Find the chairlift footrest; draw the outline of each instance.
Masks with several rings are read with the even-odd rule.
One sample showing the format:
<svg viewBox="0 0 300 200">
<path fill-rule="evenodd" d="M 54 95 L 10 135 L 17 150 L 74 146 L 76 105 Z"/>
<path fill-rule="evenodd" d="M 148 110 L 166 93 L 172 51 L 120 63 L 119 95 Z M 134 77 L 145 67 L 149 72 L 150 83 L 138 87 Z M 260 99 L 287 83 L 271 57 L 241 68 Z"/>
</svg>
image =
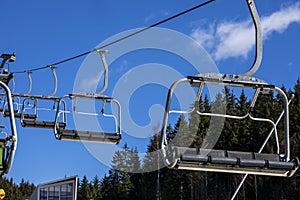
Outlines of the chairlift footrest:
<svg viewBox="0 0 300 200">
<path fill-rule="evenodd" d="M 21 125 L 24 127 L 39 128 L 45 128 L 54 129 L 55 127 L 55 122 L 49 121 L 40 121 L 28 119 L 24 119 L 21 121 Z M 59 122 L 58 125 L 60 128 L 64 128 L 66 127 L 66 123 L 64 122 Z"/>
<path fill-rule="evenodd" d="M 121 134 L 116 133 L 98 132 L 91 131 L 73 130 L 63 129 L 59 129 L 58 131 L 59 139 L 64 140 L 73 140 L 91 142 L 96 142 L 113 144 L 117 144 L 120 142 L 121 138 Z"/>
<path fill-rule="evenodd" d="M 246 152 L 230 151 L 224 150 L 202 149 L 193 148 L 171 147 L 166 151 L 175 151 L 175 154 L 171 152 L 167 152 L 167 155 L 175 155 L 178 157 L 172 159 L 174 160 L 178 159 L 177 163 L 175 167 L 179 169 L 206 171 L 219 172 L 240 173 L 247 174 L 245 173 L 260 175 L 281 176 L 288 177 L 295 173 L 295 172 L 299 167 L 299 160 L 296 158 L 291 161 L 282 161 L 279 154 L 274 154 Z"/>
</svg>

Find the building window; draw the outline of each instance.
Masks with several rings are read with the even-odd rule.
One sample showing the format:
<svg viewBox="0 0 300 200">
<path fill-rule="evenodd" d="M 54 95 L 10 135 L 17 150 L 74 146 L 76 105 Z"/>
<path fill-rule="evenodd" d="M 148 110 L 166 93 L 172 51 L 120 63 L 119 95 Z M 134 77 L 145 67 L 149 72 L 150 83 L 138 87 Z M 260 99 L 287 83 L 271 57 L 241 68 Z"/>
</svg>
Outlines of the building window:
<svg viewBox="0 0 300 200">
<path fill-rule="evenodd" d="M 62 184 L 60 187 L 61 190 L 59 191 L 61 191 L 60 196 L 60 200 L 73 200 L 73 183 L 70 183 L 66 184 Z"/>
<path fill-rule="evenodd" d="M 38 186 L 38 200 L 74 200 L 76 196 L 77 190 L 77 177 L 75 177 L 73 181 L 73 179 L 69 179 L 60 181 L 54 182 L 47 184 L 45 184 Z"/>
<path fill-rule="evenodd" d="M 40 198 L 38 199 L 43 200 L 47 200 L 48 192 L 47 188 L 40 188 Z"/>
<path fill-rule="evenodd" d="M 60 190 L 59 192 L 60 187 L 58 186 L 52 186 L 48 188 L 49 194 L 48 196 L 48 200 L 59 200 L 59 196 Z"/>
</svg>

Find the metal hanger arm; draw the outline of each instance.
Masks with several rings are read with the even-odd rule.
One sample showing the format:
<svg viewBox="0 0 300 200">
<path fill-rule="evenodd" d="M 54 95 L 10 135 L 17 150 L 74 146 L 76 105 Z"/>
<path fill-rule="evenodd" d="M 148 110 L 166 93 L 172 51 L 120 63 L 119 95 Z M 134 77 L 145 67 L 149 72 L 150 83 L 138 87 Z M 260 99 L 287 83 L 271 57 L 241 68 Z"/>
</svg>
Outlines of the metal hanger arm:
<svg viewBox="0 0 300 200">
<path fill-rule="evenodd" d="M 259 15 L 258 14 L 254 1 L 255 0 L 246 0 L 247 2 L 248 7 L 250 11 L 254 25 L 255 31 L 255 39 L 256 51 L 255 58 L 254 62 L 252 66 L 246 73 L 242 74 L 243 75 L 247 76 L 251 76 L 257 71 L 261 64 L 262 58 L 262 50 L 263 46 L 262 41 L 262 29 Z"/>
</svg>

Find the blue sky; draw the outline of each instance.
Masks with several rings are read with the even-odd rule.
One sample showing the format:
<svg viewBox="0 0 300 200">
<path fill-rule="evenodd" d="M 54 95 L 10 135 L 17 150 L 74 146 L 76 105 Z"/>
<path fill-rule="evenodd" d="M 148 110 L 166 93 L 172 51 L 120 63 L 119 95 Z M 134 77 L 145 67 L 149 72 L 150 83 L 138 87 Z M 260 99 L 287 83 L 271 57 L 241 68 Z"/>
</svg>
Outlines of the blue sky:
<svg viewBox="0 0 300 200">
<path fill-rule="evenodd" d="M 172 0 L 160 1 L 156 0 L 150 1 L 99 1 L 95 0 L 83 1 L 39 1 L 35 0 L 25 1 L 17 1 L 0 0 L 1 16 L 0 53 L 9 53 L 16 52 L 17 56 L 15 63 L 10 64 L 10 71 L 21 71 L 48 65 L 90 50 L 112 36 L 128 30 L 147 26 L 198 4 L 196 0 L 184 1 Z M 198 41 L 211 57 L 221 72 L 238 74 L 246 71 L 252 65 L 254 54 L 254 38 L 249 13 L 245 1 L 231 0 L 233 1 L 217 0 L 205 7 L 194 11 L 162 25 L 160 27 L 180 32 Z M 86 146 L 79 142 L 57 141 L 51 130 L 24 128 L 17 121 L 19 140 L 18 147 L 13 167 L 7 177 L 12 177 L 18 182 L 23 178 L 35 183 L 45 182 L 67 176 L 78 175 L 93 178 L 96 174 L 101 177 L 107 172 L 108 168 L 90 154 Z M 275 0 L 271 1 L 257 1 L 256 5 L 262 21 L 264 36 L 264 47 L 262 64 L 255 76 L 278 86 L 284 85 L 288 88 L 293 87 L 300 74 L 300 42 L 299 38 L 300 28 L 300 2 L 291 0 L 285 1 Z M 107 95 L 112 95 L 114 86 L 120 78 L 136 66 L 149 63 L 160 63 L 177 68 L 187 64 L 184 60 L 173 57 L 165 52 L 159 52 L 149 49 L 142 51 L 134 51 L 122 56 L 110 65 L 110 80 Z M 149 121 L 148 111 L 152 104 L 164 104 L 167 90 L 157 86 L 146 86 L 134 94 L 132 101 L 129 108 L 133 118 L 137 124 L 144 125 Z M 57 96 L 61 96 L 72 92 L 75 80 L 80 67 L 86 57 L 82 57 L 75 60 L 59 65 L 57 71 L 59 78 Z M 33 89 L 31 94 L 38 94 L 49 95 L 53 88 L 53 80 L 50 69 L 33 72 Z M 28 84 L 26 74 L 17 74 L 15 79 L 16 85 L 15 92 L 22 93 L 27 92 Z M 148 141 L 146 137 L 141 143 L 139 139 L 125 137 L 119 147 L 128 142 L 131 147 L 137 146 L 139 151 L 144 152 Z M 187 67 L 179 69 L 184 76 L 196 73 Z M 139 79 L 146 79 L 148 75 L 140 75 Z M 108 61 L 111 54 L 106 54 Z"/>
</svg>

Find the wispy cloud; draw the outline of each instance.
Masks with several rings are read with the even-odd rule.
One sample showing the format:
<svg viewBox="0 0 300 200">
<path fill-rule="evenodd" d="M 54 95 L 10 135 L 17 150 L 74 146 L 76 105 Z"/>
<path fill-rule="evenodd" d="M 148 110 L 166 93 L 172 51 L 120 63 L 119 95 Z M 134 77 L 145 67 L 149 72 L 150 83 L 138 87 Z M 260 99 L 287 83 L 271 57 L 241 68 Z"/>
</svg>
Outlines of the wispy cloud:
<svg viewBox="0 0 300 200">
<path fill-rule="evenodd" d="M 154 14 L 150 14 L 152 15 L 147 15 L 149 16 L 145 17 L 144 21 L 147 23 L 154 20 L 155 18 L 156 20 L 156 16 Z"/>
<path fill-rule="evenodd" d="M 154 13 L 151 14 L 144 18 L 144 22 L 148 23 L 150 22 L 154 22 L 152 21 L 159 19 L 162 15 L 162 17 L 166 17 L 169 16 L 170 12 L 166 10 L 160 10 L 159 13 L 154 14 Z"/>
<path fill-rule="evenodd" d="M 233 21 L 217 23 L 210 25 L 204 28 L 200 26 L 192 31 L 191 36 L 207 49 L 216 60 L 220 60 L 225 59 L 232 57 L 242 57 L 246 58 L 249 52 L 254 48 L 255 44 L 254 29 L 253 25 L 252 20 L 248 20 L 242 21 L 237 22 Z M 293 23 L 300 23 L 300 1 L 289 6 L 281 8 L 280 10 L 270 15 L 261 17 L 261 21 L 263 32 L 263 39 L 265 40 L 269 38 L 274 32 L 282 33 Z"/>
<path fill-rule="evenodd" d="M 79 84 L 78 91 L 76 92 L 89 92 L 93 93 L 99 83 L 101 78 L 103 74 L 103 72 L 99 72 L 101 73 L 98 73 L 92 76 L 89 76 L 89 78 L 82 78 Z"/>
</svg>

